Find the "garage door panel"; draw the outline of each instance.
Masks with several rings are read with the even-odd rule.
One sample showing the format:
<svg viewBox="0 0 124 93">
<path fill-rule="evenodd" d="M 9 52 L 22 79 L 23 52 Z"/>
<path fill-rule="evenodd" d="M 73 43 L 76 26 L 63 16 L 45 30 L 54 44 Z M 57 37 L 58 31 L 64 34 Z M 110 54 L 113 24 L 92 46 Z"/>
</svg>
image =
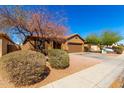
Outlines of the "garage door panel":
<svg viewBox="0 0 124 93">
<path fill-rule="evenodd" d="M 68 46 L 68 52 L 72 53 L 73 52 L 82 52 L 82 44 L 80 44 L 74 43 L 76 44 L 72 43 L 69 43 Z"/>
</svg>

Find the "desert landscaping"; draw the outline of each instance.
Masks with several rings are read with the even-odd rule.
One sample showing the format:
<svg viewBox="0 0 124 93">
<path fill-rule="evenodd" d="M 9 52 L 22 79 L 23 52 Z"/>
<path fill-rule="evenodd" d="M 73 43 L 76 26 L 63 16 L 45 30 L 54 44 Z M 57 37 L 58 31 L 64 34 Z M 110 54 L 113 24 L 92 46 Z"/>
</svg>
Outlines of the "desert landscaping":
<svg viewBox="0 0 124 93">
<path fill-rule="evenodd" d="M 1 28 L 0 35 L 0 87 L 3 88 L 50 88 L 50 87 L 54 88 L 58 87 L 59 88 L 84 87 L 91 88 L 95 87 L 99 88 L 114 87 L 123 87 L 123 84 L 119 84 L 118 78 L 121 78 L 121 83 L 123 83 L 122 77 L 120 77 L 123 71 L 124 67 L 124 62 L 123 64 L 124 58 L 123 59 L 124 51 L 124 44 L 120 43 L 120 41 L 123 41 L 123 35 L 113 30 L 108 30 L 98 31 L 97 35 L 96 32 L 91 30 L 92 33 L 89 32 L 85 33 L 81 29 L 78 33 L 70 32 L 69 26 L 66 23 L 68 18 L 66 18 L 64 12 L 59 11 L 53 12 L 46 8 L 45 9 L 40 6 L 33 7 L 27 6 L 10 6 L 4 7 L 0 7 L 0 30 Z M 73 26 L 78 27 L 79 26 Z"/>
</svg>

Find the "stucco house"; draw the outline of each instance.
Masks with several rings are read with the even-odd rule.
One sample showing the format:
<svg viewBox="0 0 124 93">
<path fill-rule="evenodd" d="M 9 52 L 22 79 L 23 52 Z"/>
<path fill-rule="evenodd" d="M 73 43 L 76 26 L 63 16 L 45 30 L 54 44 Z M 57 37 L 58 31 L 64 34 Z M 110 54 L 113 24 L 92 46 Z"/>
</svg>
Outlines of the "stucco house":
<svg viewBox="0 0 124 93">
<path fill-rule="evenodd" d="M 32 36 L 28 36 L 25 40 L 21 48 L 24 50 L 25 49 L 29 49 L 34 50 L 36 46 L 37 48 L 39 42 L 40 47 L 43 49 L 53 49 L 51 48 L 58 49 L 62 49 L 68 52 L 80 52 L 84 51 L 84 39 L 82 38 L 77 34 L 72 34 L 74 35 L 71 35 L 63 37 L 49 38 L 51 37 L 47 38 L 42 36 L 43 37 Z M 43 41 L 41 45 L 39 39 L 41 39 Z"/>
<path fill-rule="evenodd" d="M 13 48 L 10 47 L 15 45 L 15 43 L 8 37 L 10 36 L 6 36 L 8 35 L 2 32 L 0 34 L 0 58 L 3 54 L 4 55 L 12 51 L 13 49 Z M 15 50 L 16 49 L 14 49 L 14 50 Z"/>
</svg>

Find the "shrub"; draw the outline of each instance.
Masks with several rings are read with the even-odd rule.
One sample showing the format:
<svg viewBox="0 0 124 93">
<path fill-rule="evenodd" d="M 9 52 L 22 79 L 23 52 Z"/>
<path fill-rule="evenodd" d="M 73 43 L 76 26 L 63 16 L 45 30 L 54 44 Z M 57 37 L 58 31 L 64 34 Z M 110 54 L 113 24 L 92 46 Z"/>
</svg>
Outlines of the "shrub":
<svg viewBox="0 0 124 93">
<path fill-rule="evenodd" d="M 51 49 L 53 50 L 49 50 L 48 54 L 49 60 L 48 60 L 52 68 L 61 69 L 63 69 L 69 67 L 69 57 L 67 52 L 63 50 L 55 49 Z"/>
<path fill-rule="evenodd" d="M 24 51 L 18 51 L 10 53 L 4 56 L 0 59 L 0 72 L 5 79 L 12 83 L 16 86 L 21 86 L 33 84 L 40 81 L 45 78 L 48 74 L 46 70 L 46 63 L 45 56 L 39 52 L 37 52 L 29 50 L 24 50 L 26 51 L 22 50 Z"/>
<path fill-rule="evenodd" d="M 114 52 L 118 54 L 122 54 L 124 49 L 124 47 L 122 46 L 114 46 L 112 47 L 114 51 Z"/>
<path fill-rule="evenodd" d="M 90 51 L 90 47 L 88 46 L 84 46 L 84 50 L 85 52 L 89 52 Z"/>
</svg>

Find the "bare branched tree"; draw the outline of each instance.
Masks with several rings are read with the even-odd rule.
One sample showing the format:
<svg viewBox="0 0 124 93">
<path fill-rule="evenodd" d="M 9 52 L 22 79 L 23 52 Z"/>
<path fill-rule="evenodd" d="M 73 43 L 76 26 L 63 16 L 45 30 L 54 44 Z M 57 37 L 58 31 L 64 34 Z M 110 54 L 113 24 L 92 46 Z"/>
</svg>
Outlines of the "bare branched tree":
<svg viewBox="0 0 124 93">
<path fill-rule="evenodd" d="M 8 6 L 0 8 L 0 29 L 2 29 L 2 31 L 7 31 L 5 32 L 15 34 L 21 37 L 17 37 L 23 40 L 22 41 L 28 36 L 35 36 L 45 38 L 52 38 L 56 39 L 62 37 L 66 34 L 67 30 L 67 28 L 65 24 L 67 19 L 58 12 L 54 13 L 51 12 L 46 9 L 40 9 L 40 8 L 28 11 L 19 6 Z M 43 39 L 39 39 L 41 43 Z M 30 41 L 29 42 L 35 47 Z"/>
</svg>

